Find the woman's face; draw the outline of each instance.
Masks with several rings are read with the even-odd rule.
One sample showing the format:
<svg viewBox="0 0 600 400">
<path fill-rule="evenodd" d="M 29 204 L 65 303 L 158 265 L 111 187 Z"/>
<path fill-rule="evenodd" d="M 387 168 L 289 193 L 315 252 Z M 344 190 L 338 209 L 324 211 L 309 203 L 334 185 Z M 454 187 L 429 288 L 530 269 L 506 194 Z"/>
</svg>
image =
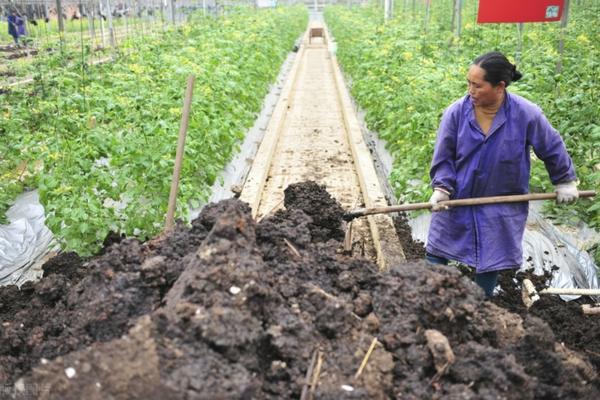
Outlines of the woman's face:
<svg viewBox="0 0 600 400">
<path fill-rule="evenodd" d="M 494 86 L 489 82 L 484 79 L 485 75 L 485 70 L 476 65 L 472 65 L 469 69 L 467 77 L 468 88 L 468 92 L 474 105 L 483 107 L 496 105 L 502 98 L 505 88 L 505 84 L 502 80 L 498 85 Z"/>
</svg>

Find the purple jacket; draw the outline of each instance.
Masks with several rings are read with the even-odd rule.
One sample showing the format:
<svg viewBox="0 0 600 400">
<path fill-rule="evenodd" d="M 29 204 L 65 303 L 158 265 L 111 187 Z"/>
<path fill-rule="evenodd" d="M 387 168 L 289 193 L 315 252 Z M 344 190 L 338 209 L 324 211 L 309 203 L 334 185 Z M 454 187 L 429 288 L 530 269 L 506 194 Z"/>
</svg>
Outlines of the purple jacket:
<svg viewBox="0 0 600 400">
<path fill-rule="evenodd" d="M 559 134 L 550 124 L 539 107 L 520 96 L 506 92 L 505 101 L 495 116 L 487 138 L 482 132 L 476 120 L 472 103 L 468 95 L 449 106 L 444 113 L 439 129 L 430 172 L 433 187 L 443 187 L 451 193 L 451 199 L 467 198 L 528 193 L 530 170 L 530 148 L 532 147 L 537 157 L 543 161 L 553 184 L 576 180 L 576 175 L 572 161 Z M 522 264 L 522 240 L 528 213 L 528 203 L 514 203 L 450 208 L 446 211 L 433 213 L 428 238 L 427 251 L 432 254 L 461 262 L 476 268 L 478 273 L 518 267 Z"/>
<path fill-rule="evenodd" d="M 17 31 L 19 36 L 25 36 L 26 34 L 25 20 L 22 18 L 18 16 L 17 15 L 16 21 Z"/>
<path fill-rule="evenodd" d="M 8 23 L 8 32 L 11 36 L 16 37 L 20 34 L 18 34 L 17 25 L 17 19 L 18 17 L 14 15 L 9 15 L 7 19 Z"/>
</svg>

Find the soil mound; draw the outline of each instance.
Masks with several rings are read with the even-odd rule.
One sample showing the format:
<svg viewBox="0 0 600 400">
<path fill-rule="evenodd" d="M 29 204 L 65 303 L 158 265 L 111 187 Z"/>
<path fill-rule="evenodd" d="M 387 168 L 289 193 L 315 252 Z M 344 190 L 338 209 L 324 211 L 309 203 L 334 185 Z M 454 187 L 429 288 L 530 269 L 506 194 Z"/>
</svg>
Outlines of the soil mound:
<svg viewBox="0 0 600 400">
<path fill-rule="evenodd" d="M 502 290 L 494 299 L 494 303 L 522 316 L 530 315 L 538 317 L 545 321 L 556 335 L 556 340 L 561 343 L 565 343 L 569 348 L 579 351 L 586 355 L 596 370 L 600 372 L 600 318 L 596 316 L 590 316 L 582 314 L 581 305 L 589 302 L 587 298 L 581 298 L 577 300 L 568 302 L 561 300 L 559 296 L 542 295 L 539 300 L 535 302 L 531 308 L 527 309 L 521 300 L 521 283 L 524 278 L 529 278 L 535 285 L 539 289 L 547 286 L 551 276 L 535 276 L 531 274 L 502 274 L 499 283 Z"/>
<path fill-rule="evenodd" d="M 341 208 L 320 186 L 306 182 L 286 191 L 286 208 L 256 224 L 246 203 L 231 199 L 206 208 L 190 229 L 180 226 L 169 236 L 143 244 L 129 239 L 113 245 L 101 256 L 82 264 L 78 278 L 54 274 L 29 287 L 29 300 L 37 305 L 9 311 L 4 304 L 16 296 L 14 288 L 1 289 L 0 378 L 8 398 L 23 398 L 34 389 L 39 399 L 299 399 L 304 392 L 316 399 L 470 398 L 475 399 L 519 398 L 524 399 L 570 398 L 597 399 L 600 395 L 598 375 L 585 356 L 559 344 L 551 328 L 538 317 L 511 313 L 486 300 L 476 285 L 454 268 L 443 266 L 432 268 L 421 262 L 409 262 L 382 274 L 371 261 L 343 255 L 337 233 L 342 232 Z M 51 302 L 41 288 L 61 287 Z M 44 283 L 53 276 L 62 276 L 62 282 Z"/>
</svg>

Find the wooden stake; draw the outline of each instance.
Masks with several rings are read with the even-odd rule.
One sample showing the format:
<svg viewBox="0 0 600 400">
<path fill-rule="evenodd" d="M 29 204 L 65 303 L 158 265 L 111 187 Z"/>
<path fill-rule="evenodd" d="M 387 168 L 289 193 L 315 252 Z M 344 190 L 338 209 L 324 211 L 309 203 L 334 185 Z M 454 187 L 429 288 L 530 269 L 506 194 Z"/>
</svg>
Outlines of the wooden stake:
<svg viewBox="0 0 600 400">
<path fill-rule="evenodd" d="M 195 80 L 195 75 L 189 75 L 187 83 L 187 88 L 185 94 L 183 110 L 176 153 L 175 163 L 170 193 L 165 227 L 165 231 L 171 230 L 174 225 L 174 219 L 179 180 L 182 166 L 184 151 L 185 141 L 188 125 L 192 99 L 193 95 L 193 88 Z"/>
<path fill-rule="evenodd" d="M 352 227 L 353 221 L 350 221 L 347 225 L 344 239 L 343 246 L 344 253 L 349 254 L 351 255 L 352 251 Z"/>
<path fill-rule="evenodd" d="M 370 356 L 378 342 L 377 338 L 374 338 L 370 346 L 361 363 L 361 364 L 354 377 L 355 381 L 362 374 L 363 370 L 367 364 Z"/>
</svg>

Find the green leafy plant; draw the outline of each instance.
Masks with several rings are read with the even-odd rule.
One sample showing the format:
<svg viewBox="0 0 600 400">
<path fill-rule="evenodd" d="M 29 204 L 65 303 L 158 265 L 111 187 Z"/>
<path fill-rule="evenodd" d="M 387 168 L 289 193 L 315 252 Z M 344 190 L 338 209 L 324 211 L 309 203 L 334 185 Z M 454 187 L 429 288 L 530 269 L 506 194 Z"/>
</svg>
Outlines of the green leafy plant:
<svg viewBox="0 0 600 400">
<path fill-rule="evenodd" d="M 69 49 L 36 60 L 36 85 L 9 92 L 0 106 L 0 153 L 4 157 L 0 164 L 0 196 L 1 215 L 16 194 L 26 188 L 39 188 L 40 198 L 46 210 L 47 224 L 67 249 L 86 254 L 96 251 L 109 231 L 145 238 L 155 234 L 163 228 L 175 154 L 185 82 L 189 74 L 197 75 L 178 198 L 177 217 L 187 218 L 189 202 L 205 201 L 218 174 L 229 160 L 253 122 L 262 102 L 284 59 L 307 24 L 307 14 L 304 8 L 292 7 L 269 10 L 237 9 L 218 19 L 195 16 L 185 25 L 156 38 L 125 43 L 118 61 L 89 67 L 81 57 L 81 50 Z M 23 164 L 29 172 L 26 179 L 15 173 L 16 167 Z"/>
</svg>

